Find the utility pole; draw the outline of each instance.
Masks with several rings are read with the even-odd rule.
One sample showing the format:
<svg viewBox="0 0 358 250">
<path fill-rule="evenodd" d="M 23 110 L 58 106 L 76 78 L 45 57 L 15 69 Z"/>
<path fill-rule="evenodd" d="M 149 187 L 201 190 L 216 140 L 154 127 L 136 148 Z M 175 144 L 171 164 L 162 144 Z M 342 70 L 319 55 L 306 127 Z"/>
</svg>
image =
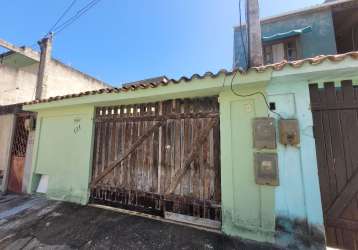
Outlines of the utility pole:
<svg viewBox="0 0 358 250">
<path fill-rule="evenodd" d="M 262 40 L 261 29 L 260 16 L 259 5 L 258 0 L 247 0 L 247 16 L 248 34 L 249 40 L 248 44 L 249 56 L 249 66 L 252 67 L 262 66 L 263 64 Z"/>
<path fill-rule="evenodd" d="M 41 99 L 45 97 L 47 82 L 49 73 L 49 69 L 52 56 L 52 40 L 53 38 L 52 34 L 50 34 L 44 38 L 40 41 L 38 43 L 40 47 L 41 51 L 40 56 L 40 60 L 37 78 L 36 93 L 35 98 L 36 100 Z"/>
</svg>

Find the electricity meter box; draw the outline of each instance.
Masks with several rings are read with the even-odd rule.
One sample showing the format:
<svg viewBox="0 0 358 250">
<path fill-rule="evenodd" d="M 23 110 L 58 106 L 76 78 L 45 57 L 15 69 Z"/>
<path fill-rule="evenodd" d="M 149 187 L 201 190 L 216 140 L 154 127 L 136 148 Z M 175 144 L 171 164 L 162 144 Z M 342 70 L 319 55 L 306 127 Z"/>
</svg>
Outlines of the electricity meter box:
<svg viewBox="0 0 358 250">
<path fill-rule="evenodd" d="M 279 123 L 280 143 L 284 145 L 296 146 L 300 144 L 299 124 L 297 119 L 280 119 Z"/>
<path fill-rule="evenodd" d="M 253 120 L 253 132 L 254 144 L 254 148 L 259 150 L 264 149 L 276 149 L 276 136 L 275 119 L 273 118 L 256 118 L 254 119 Z"/>
<path fill-rule="evenodd" d="M 260 185 L 277 186 L 279 185 L 279 174 L 278 167 L 277 154 L 275 153 L 256 153 L 254 154 L 255 176 L 256 184 Z"/>
</svg>

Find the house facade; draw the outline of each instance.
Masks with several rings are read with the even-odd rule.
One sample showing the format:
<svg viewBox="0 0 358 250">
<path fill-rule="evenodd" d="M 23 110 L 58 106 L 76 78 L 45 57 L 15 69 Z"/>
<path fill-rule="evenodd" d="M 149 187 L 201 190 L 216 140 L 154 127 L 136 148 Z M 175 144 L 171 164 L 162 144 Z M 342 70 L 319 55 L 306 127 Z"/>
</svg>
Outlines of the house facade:
<svg viewBox="0 0 358 250">
<path fill-rule="evenodd" d="M 0 45 L 8 49 L 10 51 L 0 54 L 0 131 L 0 191 L 24 192 L 27 188 L 30 167 L 34 132 L 30 125 L 36 120 L 35 114 L 27 113 L 22 111 L 22 103 L 28 102 L 34 100 L 37 96 L 40 65 L 40 53 L 28 48 L 19 48 L 0 39 Z M 110 86 L 103 82 L 79 71 L 57 60 L 50 58 L 46 64 L 47 70 L 41 89 L 41 94 L 42 98 L 47 98 L 85 91 L 100 89 Z"/>
<path fill-rule="evenodd" d="M 2 76 L 0 80 L 0 105 L 2 106 L 20 103 L 28 102 L 35 99 L 35 95 L 39 65 L 39 61 L 29 58 L 25 55 L 14 52 L 7 52 L 9 53 L 0 54 L 0 73 Z M 43 98 L 47 98 L 57 96 L 81 92 L 87 90 L 93 90 L 108 87 L 109 85 L 95 78 L 81 72 L 55 59 L 50 60 L 48 80 L 43 92 Z M 37 54 L 37 52 L 32 51 L 32 53 Z M 28 48 L 24 50 L 31 50 Z"/>
<path fill-rule="evenodd" d="M 348 0 L 330 1 L 308 8 L 287 13 L 281 15 L 268 18 L 261 20 L 261 26 L 263 47 L 264 65 L 280 62 L 284 60 L 291 61 L 323 55 L 332 55 L 345 53 L 358 50 L 358 35 L 357 18 L 355 14 L 358 10 L 358 5 L 356 1 Z M 238 67 L 247 68 L 247 47 L 246 24 L 241 27 L 235 27 L 234 32 L 234 68 Z"/>
<path fill-rule="evenodd" d="M 333 136 L 339 128 L 333 126 L 329 129 L 321 126 L 322 119 L 335 119 L 346 112 L 357 112 L 356 99 L 342 94 L 341 89 L 356 89 L 358 62 L 357 52 L 334 56 L 323 56 L 289 63 L 285 62 L 258 68 L 252 68 L 246 72 L 228 72 L 224 71 L 174 80 L 167 79 L 125 86 L 121 88 L 111 88 L 31 102 L 24 106 L 25 110 L 37 113 L 38 117 L 34 145 L 29 193 L 41 192 L 46 194 L 48 198 L 84 204 L 92 203 L 114 206 L 158 215 L 170 220 L 180 221 L 211 229 L 220 230 L 226 234 L 263 242 L 270 242 L 286 248 L 297 246 L 301 248 L 324 249 L 326 241 L 330 246 L 352 249 L 357 239 L 355 227 L 358 221 L 352 212 L 357 210 L 355 179 L 358 175 L 353 166 L 348 164 L 353 156 L 354 147 L 353 142 L 358 135 L 352 131 L 348 137 L 343 134 L 345 148 L 337 150 L 325 150 L 321 147 L 329 142 L 336 143 L 339 138 Z M 336 180 L 340 189 L 333 192 L 326 192 L 335 186 L 329 176 L 340 176 L 337 172 L 347 168 L 349 175 Z M 330 158 L 343 159 L 336 168 L 331 168 L 323 159 Z M 342 101 L 322 102 L 321 95 L 338 96 Z M 336 233 L 344 233 L 344 240 L 338 239 Z M 331 200 L 342 200 L 346 202 L 333 204 Z M 357 121 L 350 121 L 351 126 L 358 126 Z M 351 105 L 340 105 L 344 99 Z M 329 108 L 336 104 L 334 111 Z"/>
</svg>

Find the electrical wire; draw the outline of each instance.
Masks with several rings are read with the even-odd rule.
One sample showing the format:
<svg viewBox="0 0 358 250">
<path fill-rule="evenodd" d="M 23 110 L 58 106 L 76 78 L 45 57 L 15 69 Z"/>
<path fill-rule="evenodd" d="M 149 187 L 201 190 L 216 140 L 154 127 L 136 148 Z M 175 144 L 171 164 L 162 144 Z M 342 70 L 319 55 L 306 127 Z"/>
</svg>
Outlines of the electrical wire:
<svg viewBox="0 0 358 250">
<path fill-rule="evenodd" d="M 78 10 L 76 14 L 63 23 L 53 31 L 56 33 L 58 33 L 60 32 L 72 24 L 76 21 L 83 15 L 93 7 L 101 1 L 102 0 L 93 0 L 90 2 L 85 6 L 79 10 Z"/>
<path fill-rule="evenodd" d="M 72 0 L 72 2 L 70 4 L 61 15 L 57 20 L 51 27 L 45 36 L 46 36 L 51 33 L 62 20 L 72 8 L 75 4 L 78 1 L 76 0 Z"/>
<path fill-rule="evenodd" d="M 99 0 L 93 0 L 91 1 L 83 7 L 77 11 L 75 15 L 68 19 L 58 27 L 54 30 L 58 30 L 61 29 L 65 26 L 66 26 L 71 23 L 78 19 L 80 16 L 86 12 L 93 6 L 99 2 Z"/>
<path fill-rule="evenodd" d="M 58 34 L 61 32 L 76 21 L 83 15 L 100 2 L 102 0 L 93 0 L 91 1 L 86 5 L 82 8 L 77 11 L 75 15 L 68 19 L 64 22 L 62 24 L 58 25 L 65 16 L 72 8 L 76 2 L 78 0 L 73 0 L 69 6 L 68 6 L 60 17 L 51 28 L 50 30 L 44 37 L 48 36 L 51 33 L 56 34 L 54 33 Z M 36 42 L 29 47 L 33 48 L 39 43 L 37 42 Z"/>
<path fill-rule="evenodd" d="M 55 33 L 53 34 L 58 34 L 64 30 L 75 22 L 82 16 L 86 13 L 92 8 L 100 2 L 102 0 L 93 0 L 85 6 L 79 10 L 77 12 L 74 16 L 70 18 L 66 21 L 57 27 L 56 28 L 53 32 Z"/>
<path fill-rule="evenodd" d="M 279 113 L 272 110 L 271 109 L 268 101 L 264 93 L 260 91 L 255 92 L 248 94 L 243 95 L 238 93 L 234 90 L 233 85 L 234 80 L 238 74 L 239 70 L 236 70 L 233 75 L 232 80 L 231 78 L 230 88 L 233 94 L 239 97 L 240 97 L 244 98 L 253 96 L 258 95 L 260 95 L 263 99 L 267 108 L 268 111 L 276 115 L 281 119 L 285 119 Z"/>
</svg>

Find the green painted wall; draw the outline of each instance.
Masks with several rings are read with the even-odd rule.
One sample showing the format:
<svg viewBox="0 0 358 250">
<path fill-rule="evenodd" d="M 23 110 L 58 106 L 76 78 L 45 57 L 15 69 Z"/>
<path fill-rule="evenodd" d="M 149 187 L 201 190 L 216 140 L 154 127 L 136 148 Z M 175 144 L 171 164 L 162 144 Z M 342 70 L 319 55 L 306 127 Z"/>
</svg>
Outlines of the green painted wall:
<svg viewBox="0 0 358 250">
<path fill-rule="evenodd" d="M 207 76 L 203 79 L 194 79 L 190 82 L 181 81 L 179 85 L 170 82 L 168 86 L 113 94 L 102 94 L 53 102 L 24 106 L 25 110 L 38 112 L 38 120 L 34 148 L 31 185 L 28 191 L 33 193 L 41 174 L 50 176 L 47 197 L 84 204 L 88 202 L 88 186 L 91 174 L 94 107 L 103 105 L 141 103 L 177 98 L 219 95 L 221 128 L 222 219 L 222 229 L 226 234 L 261 241 L 274 241 L 275 225 L 276 216 L 285 215 L 292 219 L 302 216 L 307 216 L 310 222 L 319 224 L 322 220 L 318 206 L 320 202 L 310 202 L 318 198 L 317 185 L 317 173 L 310 161 L 314 161 L 314 151 L 308 97 L 307 82 L 321 82 L 332 79 L 345 79 L 353 77 L 357 80 L 358 60 L 347 58 L 337 64 L 328 61 L 312 66 L 307 64 L 300 68 L 287 67 L 283 70 L 272 72 L 268 70 L 263 73 L 257 73 L 253 70 L 246 74 L 238 74 L 233 82 L 234 88 L 242 94 L 251 94 L 256 91 L 269 92 L 271 100 L 277 102 L 279 112 L 285 112 L 290 109 L 299 120 L 303 136 L 302 150 L 278 148 L 280 174 L 282 186 L 278 188 L 256 185 L 254 179 L 252 125 L 252 118 L 269 116 L 263 98 L 259 95 L 244 98 L 233 95 L 230 89 L 232 75 L 228 76 L 222 74 L 216 77 Z M 304 207 L 298 207 L 296 201 L 285 195 L 299 190 L 298 198 L 306 202 L 306 213 Z M 295 171 L 302 171 L 302 181 L 292 182 L 291 161 L 295 161 Z M 293 183 L 298 189 L 287 189 Z M 288 101 L 290 96 L 294 96 L 294 101 Z M 315 188 L 316 193 L 310 193 L 311 188 Z M 289 207 L 285 206 L 289 200 Z M 305 197 L 303 193 L 310 194 Z"/>
<path fill-rule="evenodd" d="M 90 106 L 75 106 L 75 107 L 41 111 L 38 113 L 37 132 L 35 143 L 35 152 L 33 160 L 33 177 L 31 182 L 30 191 L 35 192 L 40 175 L 48 175 L 49 177 L 47 196 L 52 199 L 68 201 L 84 204 L 88 203 L 88 186 L 90 177 L 92 148 L 93 120 L 94 108 Z"/>
<path fill-rule="evenodd" d="M 221 123 L 222 163 L 223 229 L 225 233 L 256 240 L 271 241 L 275 224 L 274 205 L 274 189 L 266 187 L 261 187 L 255 184 L 254 177 L 251 123 L 252 118 L 259 116 L 267 116 L 267 111 L 262 97 L 256 96 L 249 98 L 238 98 L 232 95 L 228 87 L 231 82 L 231 76 L 225 76 L 223 74 L 215 78 L 196 79 L 189 83 L 176 84 L 147 90 L 115 94 L 91 96 L 66 100 L 57 102 L 29 106 L 25 108 L 38 112 L 38 123 L 33 164 L 33 176 L 30 190 L 32 193 L 37 186 L 40 174 L 49 176 L 49 183 L 47 195 L 49 198 L 74 202 L 84 204 L 88 202 L 88 188 L 91 170 L 94 107 L 98 105 L 138 103 L 177 98 L 219 95 L 220 103 Z M 240 86 L 240 93 L 251 93 L 258 90 L 264 91 L 264 84 L 257 85 L 257 82 L 267 82 L 272 72 L 268 71 L 252 78 L 254 74 L 238 76 L 233 83 L 236 87 Z M 79 119 L 81 128 L 78 133 L 74 133 L 74 129 L 78 124 Z M 236 151 L 232 151 L 235 147 Z"/>
<path fill-rule="evenodd" d="M 223 225 L 222 230 L 229 235 L 239 235 L 242 237 L 262 241 L 273 241 L 275 226 L 275 193 L 274 188 L 266 186 L 260 186 L 255 183 L 254 168 L 252 128 L 252 119 L 256 117 L 267 117 L 267 110 L 263 98 L 259 95 L 243 98 L 236 96 L 229 90 L 220 93 L 220 111 L 221 133 L 221 155 L 222 197 L 222 219 Z M 240 94 L 247 94 L 259 91 L 264 91 L 265 85 L 245 89 L 240 87 Z"/>
</svg>

